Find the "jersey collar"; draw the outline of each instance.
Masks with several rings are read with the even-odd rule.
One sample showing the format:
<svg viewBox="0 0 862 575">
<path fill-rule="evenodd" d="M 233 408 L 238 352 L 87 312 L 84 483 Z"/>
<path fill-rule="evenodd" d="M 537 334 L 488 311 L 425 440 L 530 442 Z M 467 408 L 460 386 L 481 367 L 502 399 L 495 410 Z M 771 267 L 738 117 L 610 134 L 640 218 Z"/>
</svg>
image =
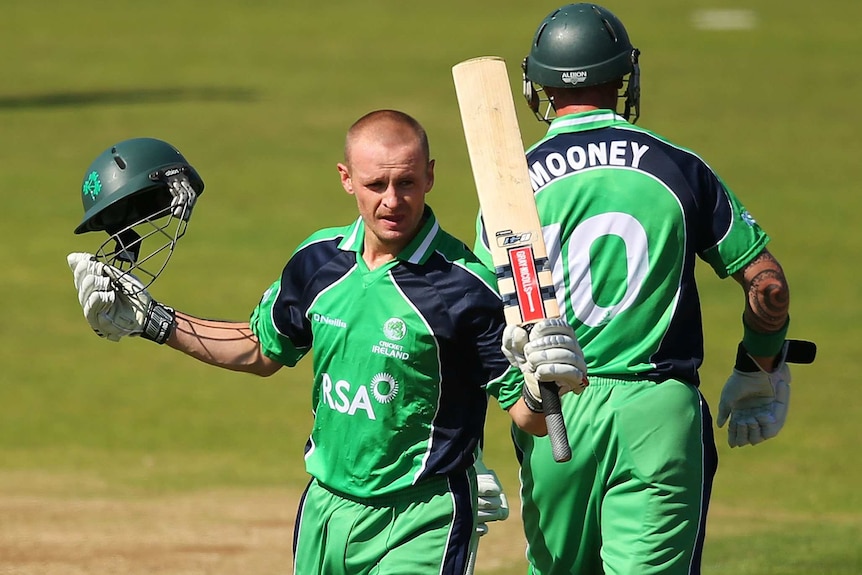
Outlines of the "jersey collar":
<svg viewBox="0 0 862 575">
<path fill-rule="evenodd" d="M 416 264 L 424 264 L 434 252 L 441 229 L 431 208 L 426 204 L 424 214 L 425 221 L 418 234 L 413 239 L 397 256 L 398 260 Z M 345 251 L 353 251 L 361 254 L 366 226 L 360 217 L 349 226 L 346 234 L 337 247 Z"/>
<path fill-rule="evenodd" d="M 628 123 L 623 117 L 608 109 L 601 109 L 592 111 L 566 115 L 556 118 L 551 122 L 546 137 L 551 137 L 560 133 L 567 133 L 598 129 Z"/>
</svg>

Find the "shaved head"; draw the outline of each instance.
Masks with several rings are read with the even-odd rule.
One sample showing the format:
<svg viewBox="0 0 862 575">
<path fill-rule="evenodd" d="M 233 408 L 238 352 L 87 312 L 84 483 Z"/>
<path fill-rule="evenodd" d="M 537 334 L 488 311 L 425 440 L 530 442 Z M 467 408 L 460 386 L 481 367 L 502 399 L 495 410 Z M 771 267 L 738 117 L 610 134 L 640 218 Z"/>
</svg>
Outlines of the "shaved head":
<svg viewBox="0 0 862 575">
<path fill-rule="evenodd" d="M 349 129 L 346 136 L 344 154 L 344 162 L 350 167 L 352 149 L 357 142 L 364 139 L 369 139 L 387 145 L 414 141 L 418 143 L 424 157 L 420 159 L 425 163 L 430 162 L 430 153 L 428 139 L 425 131 L 421 124 L 411 116 L 399 111 L 386 109 L 370 112 L 356 121 Z"/>
</svg>

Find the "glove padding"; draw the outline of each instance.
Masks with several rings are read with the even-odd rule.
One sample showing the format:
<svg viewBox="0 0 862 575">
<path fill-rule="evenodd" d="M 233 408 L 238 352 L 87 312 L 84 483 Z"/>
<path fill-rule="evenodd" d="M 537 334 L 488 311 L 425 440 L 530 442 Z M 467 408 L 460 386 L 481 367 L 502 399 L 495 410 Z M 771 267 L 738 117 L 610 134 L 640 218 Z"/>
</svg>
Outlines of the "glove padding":
<svg viewBox="0 0 862 575">
<path fill-rule="evenodd" d="M 764 371 L 747 352 L 740 342 L 738 349 L 736 364 L 721 393 L 716 423 L 720 428 L 728 421 L 728 443 L 732 448 L 747 445 L 755 445 L 776 436 L 785 424 L 789 408 L 791 375 L 787 362 L 802 363 L 812 363 L 817 349 L 813 343 L 787 339 L 779 353 L 775 367 L 771 372 Z"/>
<path fill-rule="evenodd" d="M 72 253 L 67 256 L 67 261 L 72 271 L 75 285 L 84 315 L 94 332 L 101 337 L 116 342 L 126 336 L 138 336 L 160 343 L 165 343 L 173 328 L 174 314 L 172 309 L 155 301 L 136 277 L 96 260 L 91 253 Z"/>
<path fill-rule="evenodd" d="M 79 253 L 71 253 L 67 258 L 68 263 L 73 272 L 73 280 L 78 294 L 78 298 L 85 317 L 94 329 L 99 314 L 110 306 L 114 298 L 109 298 L 105 292 L 109 289 L 110 280 L 102 275 L 103 264 L 92 258 L 91 254 Z"/>
<path fill-rule="evenodd" d="M 561 318 L 548 318 L 536 322 L 529 331 L 520 325 L 507 325 L 504 330 L 502 350 L 509 362 L 523 373 L 525 382 L 523 395 L 527 405 L 532 411 L 542 412 L 542 403 L 539 382 L 551 382 L 557 385 L 559 395 L 570 392 L 580 394 L 587 385 L 585 378 L 587 368 L 583 357 L 583 353 L 572 328 Z"/>
<path fill-rule="evenodd" d="M 485 466 L 480 455 L 474 465 L 477 474 L 478 492 L 478 520 L 479 524 L 495 521 L 501 521 L 507 519 L 509 515 L 508 501 L 497 476 L 495 472 Z"/>
</svg>

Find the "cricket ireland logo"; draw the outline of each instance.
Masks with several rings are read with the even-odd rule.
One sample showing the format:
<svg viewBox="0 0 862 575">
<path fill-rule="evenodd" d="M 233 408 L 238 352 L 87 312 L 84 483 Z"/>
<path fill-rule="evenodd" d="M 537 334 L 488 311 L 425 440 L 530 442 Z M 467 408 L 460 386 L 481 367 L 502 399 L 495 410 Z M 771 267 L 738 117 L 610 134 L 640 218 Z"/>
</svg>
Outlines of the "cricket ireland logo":
<svg viewBox="0 0 862 575">
<path fill-rule="evenodd" d="M 399 341 L 405 337 L 407 330 L 406 324 L 399 318 L 391 318 L 384 323 L 383 328 L 384 335 L 391 341 Z"/>
<path fill-rule="evenodd" d="M 381 339 L 375 344 L 371 346 L 371 352 L 377 354 L 401 360 L 408 360 L 410 355 L 404 348 L 403 344 L 395 343 L 407 337 L 407 327 L 404 321 L 399 318 L 390 318 L 384 322 L 382 328 L 383 334 L 386 339 Z"/>
<path fill-rule="evenodd" d="M 82 193 L 87 196 L 89 196 L 93 201 L 100 194 L 102 186 L 98 172 L 94 170 L 90 173 L 84 181 L 82 187 Z"/>
</svg>

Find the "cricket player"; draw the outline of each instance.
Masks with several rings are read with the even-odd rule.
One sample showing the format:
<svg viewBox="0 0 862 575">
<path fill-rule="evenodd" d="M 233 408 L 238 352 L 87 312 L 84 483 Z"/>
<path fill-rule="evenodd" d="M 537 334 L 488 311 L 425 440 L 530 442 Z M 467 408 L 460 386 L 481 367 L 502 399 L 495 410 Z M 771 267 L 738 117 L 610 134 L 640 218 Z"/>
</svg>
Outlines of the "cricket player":
<svg viewBox="0 0 862 575">
<path fill-rule="evenodd" d="M 571 327 L 554 321 L 539 325 L 523 350 L 525 359 L 515 369 L 501 348 L 504 319 L 494 277 L 461 241 L 444 232 L 424 198 L 434 184 L 434 165 L 425 131 L 413 117 L 395 110 L 378 110 L 359 118 L 347 132 L 343 162 L 337 165 L 342 188 L 357 201 L 359 217 L 347 226 L 320 229 L 301 243 L 251 312 L 248 322 L 203 319 L 156 302 L 135 275 L 85 253 L 68 256 L 84 314 L 96 332 L 112 341 L 134 335 L 169 346 L 203 362 L 228 369 L 270 377 L 283 366 L 293 366 L 313 349 L 313 379 L 310 398 L 315 420 L 305 448 L 305 466 L 311 478 L 299 507 L 294 537 L 295 575 L 461 575 L 466 571 L 478 523 L 506 518 L 507 509 L 492 472 L 480 466 L 481 492 L 477 491 L 476 453 L 483 433 L 488 393 L 517 421 L 537 418 L 525 405 L 524 394 L 537 393 L 542 370 L 571 374 L 560 383 L 579 382 L 586 368 Z M 106 169 L 136 165 L 134 151 L 117 146 Z"/>
<path fill-rule="evenodd" d="M 787 360 L 812 361 L 814 344 L 787 341 L 790 295 L 783 268 L 767 248 L 769 237 L 732 191 L 698 155 L 633 124 L 639 115 L 639 55 L 621 21 L 607 9 L 591 3 L 565 5 L 547 15 L 538 26 L 524 64 L 525 94 L 532 111 L 550 126 L 545 137 L 527 151 L 528 165 L 548 249 L 560 309 L 582 345 L 591 382 L 581 395 L 566 394 L 561 401 L 573 458 L 562 465 L 553 461 L 548 440 L 514 429 L 514 438 L 521 465 L 523 517 L 531 575 L 592 574 L 684 575 L 699 573 L 707 512 L 717 461 L 710 410 L 700 391 L 698 371 L 703 359 L 703 326 L 694 270 L 697 257 L 709 264 L 719 278 L 734 277 L 745 294 L 737 359 L 719 402 L 718 425 L 727 423 L 730 446 L 754 445 L 778 435 L 787 417 L 790 376 Z M 479 218 L 475 252 L 490 265 L 487 240 Z M 505 332 L 510 349 L 526 336 L 516 330 Z"/>
</svg>

